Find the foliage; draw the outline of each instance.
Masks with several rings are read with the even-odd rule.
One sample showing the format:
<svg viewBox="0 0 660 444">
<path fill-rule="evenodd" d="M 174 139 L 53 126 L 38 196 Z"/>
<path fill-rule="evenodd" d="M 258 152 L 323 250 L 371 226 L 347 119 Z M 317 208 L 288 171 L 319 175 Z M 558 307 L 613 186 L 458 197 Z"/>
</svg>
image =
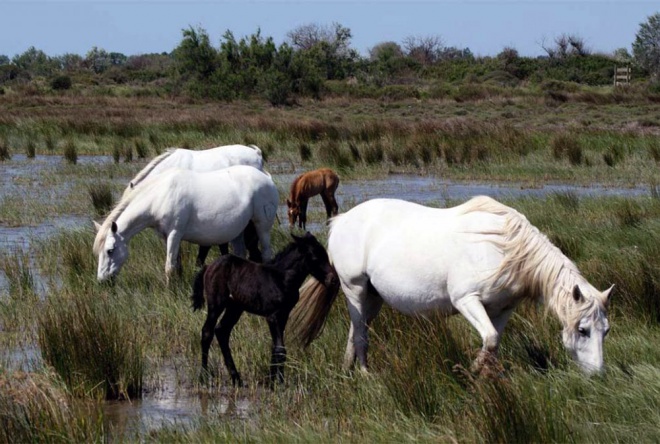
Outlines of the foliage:
<svg viewBox="0 0 660 444">
<path fill-rule="evenodd" d="M 640 24 L 635 40 L 632 45 L 634 57 L 637 63 L 649 72 L 656 78 L 660 77 L 660 12 L 648 17 L 646 22 Z"/>
<path fill-rule="evenodd" d="M 67 90 L 71 88 L 72 84 L 71 78 L 65 75 L 61 75 L 56 77 L 51 81 L 51 87 L 55 90 Z"/>
</svg>

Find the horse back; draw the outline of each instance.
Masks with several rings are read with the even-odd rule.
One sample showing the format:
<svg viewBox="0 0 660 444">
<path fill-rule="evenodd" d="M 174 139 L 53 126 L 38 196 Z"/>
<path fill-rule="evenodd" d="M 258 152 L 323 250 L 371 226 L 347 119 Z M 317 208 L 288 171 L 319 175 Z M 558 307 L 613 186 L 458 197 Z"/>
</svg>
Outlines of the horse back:
<svg viewBox="0 0 660 444">
<path fill-rule="evenodd" d="M 334 193 L 339 183 L 339 177 L 334 171 L 328 168 L 320 168 L 303 174 L 296 179 L 292 185 L 291 190 L 291 200 L 295 202 L 308 199 L 313 196 L 323 193 L 327 190 Z"/>
<path fill-rule="evenodd" d="M 282 276 L 277 276 L 278 272 L 267 265 L 259 264 L 228 253 L 220 257 L 209 266 L 205 274 L 205 286 L 208 304 L 231 305 L 235 305 L 250 313 L 265 316 L 271 313 L 281 305 L 282 297 L 282 291 L 278 282 L 282 280 Z"/>
</svg>

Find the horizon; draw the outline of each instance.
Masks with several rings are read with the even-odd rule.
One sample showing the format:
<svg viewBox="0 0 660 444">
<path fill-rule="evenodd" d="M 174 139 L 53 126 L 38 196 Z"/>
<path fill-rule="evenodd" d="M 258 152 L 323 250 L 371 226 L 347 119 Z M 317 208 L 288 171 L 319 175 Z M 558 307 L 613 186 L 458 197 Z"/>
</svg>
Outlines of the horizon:
<svg viewBox="0 0 660 444">
<path fill-rule="evenodd" d="M 287 33 L 301 26 L 309 24 L 330 25 L 336 22 L 352 31 L 351 47 L 366 57 L 369 49 L 382 42 L 391 41 L 401 44 L 406 37 L 440 36 L 445 46 L 469 49 L 477 57 L 494 56 L 506 47 L 515 48 L 521 56 L 534 57 L 546 55 L 542 45 L 563 34 L 579 35 L 593 53 L 610 54 L 620 48 L 630 49 L 640 25 L 660 9 L 660 5 L 650 1 L 554 1 L 534 2 L 530 0 L 508 1 L 487 0 L 460 2 L 456 0 L 378 1 L 318 0 L 296 1 L 264 0 L 247 2 L 229 1 L 143 0 L 93 0 L 85 2 L 80 0 L 0 0 L 5 24 L 0 29 L 0 54 L 12 58 L 34 47 L 52 57 L 69 53 L 83 56 L 95 47 L 129 56 L 134 55 L 172 52 L 182 40 L 182 30 L 191 27 L 205 29 L 214 47 L 218 48 L 227 29 L 238 39 L 260 31 L 263 37 L 272 37 L 278 47 L 287 40 Z M 150 19 L 155 11 L 157 20 Z"/>
</svg>

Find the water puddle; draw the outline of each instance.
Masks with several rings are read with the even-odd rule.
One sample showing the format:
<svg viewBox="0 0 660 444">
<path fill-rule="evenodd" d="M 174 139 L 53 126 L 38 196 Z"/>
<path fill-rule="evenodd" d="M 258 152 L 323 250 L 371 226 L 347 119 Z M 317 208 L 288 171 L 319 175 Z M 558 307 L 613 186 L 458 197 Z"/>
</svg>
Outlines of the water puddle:
<svg viewBox="0 0 660 444">
<path fill-rule="evenodd" d="M 32 242 L 36 240 L 43 240 L 63 230 L 69 230 L 81 227 L 88 223 L 87 218 L 78 216 L 61 216 L 52 218 L 47 222 L 34 226 L 6 227 L 0 226 L 0 253 L 5 254 L 26 255 L 30 263 L 29 266 L 33 281 L 35 290 L 40 297 L 44 297 L 47 293 L 49 279 L 41 274 L 36 263 L 36 253 L 31 247 Z M 9 291 L 10 284 L 4 271 L 0 268 L 0 297 Z"/>
<path fill-rule="evenodd" d="M 234 419 L 248 419 L 251 410 L 252 402 L 245 398 L 237 398 L 222 389 L 218 389 L 211 392 L 182 388 L 177 381 L 175 368 L 171 367 L 162 367 L 158 373 L 158 388 L 144 393 L 142 399 L 129 401 L 114 401 L 106 402 L 103 408 L 105 421 L 112 436 L 129 438 L 133 436 L 144 436 L 150 432 L 164 427 L 181 426 L 192 426 L 202 416 L 224 417 Z"/>
</svg>

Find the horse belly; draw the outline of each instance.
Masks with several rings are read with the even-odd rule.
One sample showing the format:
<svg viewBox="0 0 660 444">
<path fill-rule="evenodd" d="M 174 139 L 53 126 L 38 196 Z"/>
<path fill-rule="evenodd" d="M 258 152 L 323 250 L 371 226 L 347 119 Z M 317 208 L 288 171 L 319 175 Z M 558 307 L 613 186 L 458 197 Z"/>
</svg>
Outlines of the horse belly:
<svg viewBox="0 0 660 444">
<path fill-rule="evenodd" d="M 443 277 L 439 275 L 431 276 L 427 273 L 411 274 L 396 272 L 386 275 L 375 272 L 370 277 L 370 282 L 386 304 L 399 311 L 406 314 L 422 314 L 428 312 L 441 312 L 448 315 L 456 313 L 446 289 Z"/>
</svg>

